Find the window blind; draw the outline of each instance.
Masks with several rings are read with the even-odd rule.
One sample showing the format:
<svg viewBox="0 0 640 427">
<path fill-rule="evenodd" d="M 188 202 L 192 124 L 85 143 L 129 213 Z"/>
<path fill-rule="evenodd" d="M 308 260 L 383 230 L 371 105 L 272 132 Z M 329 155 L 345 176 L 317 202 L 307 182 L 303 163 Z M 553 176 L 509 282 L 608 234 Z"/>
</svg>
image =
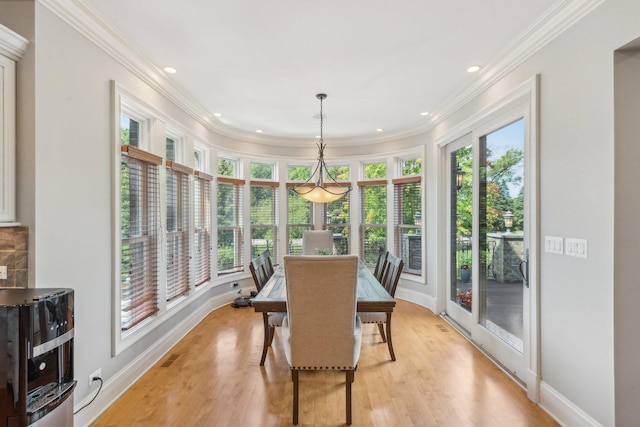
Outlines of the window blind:
<svg viewBox="0 0 640 427">
<path fill-rule="evenodd" d="M 287 188 L 287 250 L 290 255 L 302 255 L 302 237 L 303 231 L 313 229 L 313 203 L 303 198 L 294 191 L 293 187 L 301 185 L 297 182 L 290 182 L 286 184 Z"/>
<path fill-rule="evenodd" d="M 271 181 L 250 181 L 251 201 L 251 236 L 252 258 L 254 258 L 265 250 L 268 249 L 275 260 L 278 256 L 277 240 L 278 232 L 278 191 L 279 183 Z"/>
<path fill-rule="evenodd" d="M 211 182 L 214 177 L 195 170 L 194 189 L 194 230 L 195 246 L 193 258 L 194 258 L 194 280 L 196 287 L 211 279 Z"/>
<path fill-rule="evenodd" d="M 218 274 L 227 274 L 243 270 L 244 266 L 243 261 L 243 250 L 242 246 L 243 236 L 243 220 L 242 216 L 243 210 L 243 193 L 245 181 L 240 179 L 224 177 L 217 177 L 217 199 L 218 235 L 217 258 Z"/>
<path fill-rule="evenodd" d="M 121 286 L 120 290 L 121 310 L 121 329 L 127 330 L 158 312 L 158 291 L 157 286 L 158 276 L 159 186 L 158 169 L 162 162 L 161 158 L 132 146 L 122 145 L 120 185 L 121 189 Z"/>
<path fill-rule="evenodd" d="M 421 274 L 422 270 L 422 240 L 421 231 L 422 215 L 421 176 L 410 177 L 395 179 L 392 181 L 394 188 L 394 223 L 396 252 L 404 262 L 404 273 Z"/>
<path fill-rule="evenodd" d="M 193 171 L 189 168 L 169 160 L 166 163 L 166 209 L 167 213 L 166 226 L 166 270 L 167 275 L 166 296 L 168 301 L 185 294 L 189 291 L 190 234 L 190 221 L 189 178 Z"/>
<path fill-rule="evenodd" d="M 386 230 L 387 216 L 387 180 L 371 180 L 357 182 L 360 189 L 361 212 L 360 225 L 360 256 L 366 264 L 374 265 L 380 252 L 386 250 L 387 242 Z"/>
<path fill-rule="evenodd" d="M 338 255 L 349 254 L 350 222 L 350 198 L 348 194 L 340 199 L 324 204 L 324 228 L 330 230 L 334 233 L 334 246 Z"/>
</svg>

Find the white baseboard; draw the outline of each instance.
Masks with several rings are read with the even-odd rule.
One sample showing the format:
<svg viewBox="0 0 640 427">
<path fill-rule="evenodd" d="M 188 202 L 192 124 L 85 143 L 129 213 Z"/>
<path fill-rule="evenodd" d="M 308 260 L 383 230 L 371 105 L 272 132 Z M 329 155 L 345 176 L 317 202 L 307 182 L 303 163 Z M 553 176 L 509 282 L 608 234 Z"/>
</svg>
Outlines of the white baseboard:
<svg viewBox="0 0 640 427">
<path fill-rule="evenodd" d="M 424 307 L 430 310 L 435 313 L 435 298 L 432 297 L 426 294 L 409 289 L 400 287 L 398 287 L 395 294 L 395 297 L 404 300 L 411 302 Z"/>
<path fill-rule="evenodd" d="M 74 416 L 74 426 L 89 426 L 104 411 L 157 362 L 174 346 L 207 316 L 211 312 L 231 302 L 238 295 L 236 290 L 212 298 L 171 329 L 162 339 L 158 339 L 155 344 L 149 347 L 124 368 L 104 383 L 101 391 L 93 403 Z M 75 404 L 76 411 L 90 401 L 95 393 L 91 393 L 83 400 Z"/>
<path fill-rule="evenodd" d="M 560 424 L 564 426 L 595 427 L 602 427 L 602 425 L 570 401 L 547 384 L 541 381 L 539 388 L 530 389 L 531 394 L 529 397 L 537 398 L 539 392 L 539 406 Z M 401 299 L 423 306 L 435 313 L 435 298 L 425 294 L 409 289 L 398 287 L 395 297 Z M 537 384 L 538 378 L 532 375 L 529 380 Z M 538 399 L 532 399 L 534 402 Z"/>
<path fill-rule="evenodd" d="M 227 304 L 237 296 L 237 291 L 216 296 L 201 306 L 173 328 L 161 339 L 144 351 L 123 369 L 114 376 L 105 382 L 99 395 L 93 403 L 74 416 L 74 426 L 88 426 L 132 385 L 157 362 L 175 345 L 195 327 L 211 312 Z M 543 382 L 540 385 L 540 406 L 551 416 L 563 426 L 598 427 L 603 426 L 547 384 Z M 409 289 L 397 288 L 396 297 L 422 306 L 434 312 L 435 304 L 435 299 L 428 295 Z M 82 401 L 76 403 L 75 407 L 80 408 L 91 400 L 94 394 L 90 394 Z"/>
<path fill-rule="evenodd" d="M 539 405 L 552 417 L 563 426 L 596 427 L 601 427 L 602 425 L 591 417 L 578 407 L 558 392 L 543 381 L 540 386 L 540 401 Z"/>
</svg>

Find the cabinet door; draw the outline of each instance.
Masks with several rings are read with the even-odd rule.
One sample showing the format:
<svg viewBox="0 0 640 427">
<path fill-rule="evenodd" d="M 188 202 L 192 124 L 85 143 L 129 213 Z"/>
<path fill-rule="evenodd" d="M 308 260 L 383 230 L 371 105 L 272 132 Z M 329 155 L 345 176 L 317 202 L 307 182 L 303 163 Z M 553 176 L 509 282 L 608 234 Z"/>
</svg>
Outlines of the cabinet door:
<svg viewBox="0 0 640 427">
<path fill-rule="evenodd" d="M 11 222 L 15 221 L 15 104 L 16 91 L 15 82 L 15 62 L 7 57 L 0 55 L 0 105 L 0 217 L 0 222 Z"/>
</svg>

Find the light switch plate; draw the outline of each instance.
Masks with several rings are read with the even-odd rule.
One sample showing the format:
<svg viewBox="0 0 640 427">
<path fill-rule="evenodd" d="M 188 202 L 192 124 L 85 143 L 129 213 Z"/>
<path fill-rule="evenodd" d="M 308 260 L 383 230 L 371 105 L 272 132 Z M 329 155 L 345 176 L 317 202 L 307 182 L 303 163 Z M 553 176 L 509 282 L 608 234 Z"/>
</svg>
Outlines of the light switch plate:
<svg viewBox="0 0 640 427">
<path fill-rule="evenodd" d="M 7 266 L 0 266 L 0 280 L 5 280 L 9 277 L 8 276 Z"/>
<path fill-rule="evenodd" d="M 566 250 L 565 255 L 583 258 L 587 258 L 587 240 L 583 239 L 567 238 L 566 241 Z"/>
<path fill-rule="evenodd" d="M 559 254 L 562 255 L 563 253 L 563 238 L 554 236 L 545 236 L 545 251 L 549 253 Z"/>
</svg>

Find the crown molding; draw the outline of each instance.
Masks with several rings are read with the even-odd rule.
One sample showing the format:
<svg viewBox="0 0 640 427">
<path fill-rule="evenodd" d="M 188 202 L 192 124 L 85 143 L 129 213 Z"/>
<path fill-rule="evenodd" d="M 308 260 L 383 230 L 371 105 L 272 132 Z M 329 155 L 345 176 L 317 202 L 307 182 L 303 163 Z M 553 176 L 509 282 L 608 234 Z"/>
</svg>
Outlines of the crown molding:
<svg viewBox="0 0 640 427">
<path fill-rule="evenodd" d="M 8 28 L 0 24 L 0 53 L 14 61 L 18 61 L 24 54 L 28 48 L 29 42 L 27 39 L 14 32 Z"/>
<path fill-rule="evenodd" d="M 167 78 L 162 71 L 139 52 L 99 17 L 95 11 L 82 0 L 37 0 L 42 4 L 118 61 L 131 72 L 182 109 L 198 122 L 211 131 L 220 135 L 247 142 L 288 146 L 298 146 L 309 139 L 276 137 L 255 134 L 226 126 Z M 557 4 L 525 31 L 480 72 L 476 79 L 460 90 L 432 112 L 431 119 L 421 125 L 379 135 L 362 136 L 332 139 L 333 143 L 340 145 L 360 145 L 390 142 L 415 136 L 430 131 L 448 118 L 470 101 L 486 90 L 601 4 L 605 0 L 566 0 Z"/>
<path fill-rule="evenodd" d="M 162 70 L 150 61 L 114 30 L 87 4 L 81 0 L 37 0 L 77 31 L 106 52 L 144 82 L 174 103 L 206 128 L 218 134 L 232 138 L 236 138 L 242 134 L 227 127 L 222 127 L 212 115 L 179 88 L 169 79 L 165 76 Z"/>
<path fill-rule="evenodd" d="M 557 4 L 526 30 L 513 42 L 500 53 L 497 58 L 489 64 L 479 73 L 478 78 L 462 89 L 439 107 L 435 109 L 434 119 L 430 122 L 404 132 L 405 137 L 429 131 L 449 117 L 477 96 L 488 89 L 505 76 L 597 7 L 605 0 L 566 0 Z"/>
</svg>

